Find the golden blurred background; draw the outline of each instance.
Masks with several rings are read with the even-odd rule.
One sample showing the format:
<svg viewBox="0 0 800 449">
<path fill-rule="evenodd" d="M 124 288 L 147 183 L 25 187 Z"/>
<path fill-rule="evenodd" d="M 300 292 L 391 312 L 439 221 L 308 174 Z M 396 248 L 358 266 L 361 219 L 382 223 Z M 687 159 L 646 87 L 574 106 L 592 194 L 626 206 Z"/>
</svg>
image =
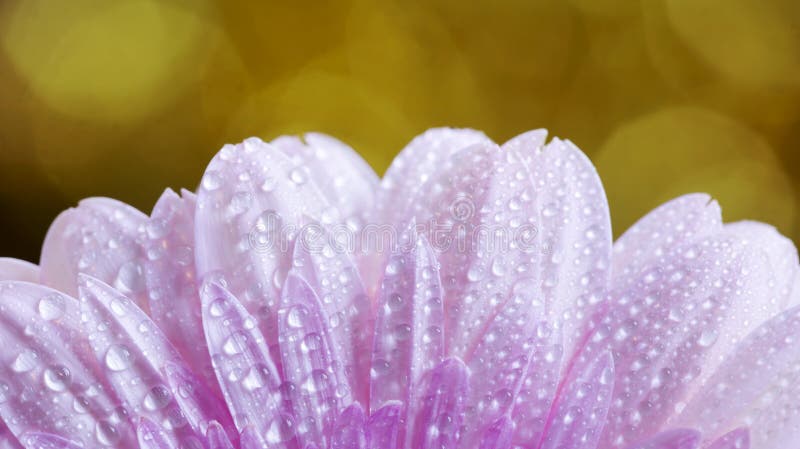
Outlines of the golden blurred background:
<svg viewBox="0 0 800 449">
<path fill-rule="evenodd" d="M 767 221 L 800 242 L 800 3 L 796 0 L 506 0 L 401 2 L 356 0 L 343 2 L 192 0 L 1 0 L 0 15 L 0 255 L 36 260 L 49 222 L 61 211 L 87 196 L 112 196 L 148 212 L 164 187 L 195 187 L 209 158 L 223 145 L 254 134 L 269 139 L 281 134 L 317 130 L 337 136 L 357 149 L 380 174 L 406 142 L 428 127 L 446 125 L 478 128 L 500 141 L 531 128 L 544 127 L 577 143 L 596 162 L 609 196 L 616 235 L 657 204 L 685 192 L 708 191 L 721 202 L 727 220 L 751 218 Z"/>
</svg>

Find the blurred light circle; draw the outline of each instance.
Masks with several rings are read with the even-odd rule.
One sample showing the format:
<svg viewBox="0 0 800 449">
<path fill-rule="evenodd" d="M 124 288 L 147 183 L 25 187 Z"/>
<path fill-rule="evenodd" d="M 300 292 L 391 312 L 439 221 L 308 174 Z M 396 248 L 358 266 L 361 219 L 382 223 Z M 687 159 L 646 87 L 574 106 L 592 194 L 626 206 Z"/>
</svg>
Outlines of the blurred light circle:
<svg viewBox="0 0 800 449">
<path fill-rule="evenodd" d="M 203 53 L 200 45 L 210 36 L 209 25 L 196 12 L 204 7 L 205 1 L 193 2 L 194 11 L 190 11 L 173 2 L 162 2 L 147 0 L 117 0 L 110 2 L 79 0 L 56 2 L 41 0 L 26 0 L 7 5 L 6 14 L 1 18 L 0 43 L 18 73 L 44 103 L 59 112 L 73 117 L 102 121 L 134 120 L 162 108 L 192 84 Z"/>
<path fill-rule="evenodd" d="M 310 131 L 318 131 L 328 133 L 350 145 L 379 173 L 383 172 L 397 152 L 416 134 L 424 130 L 424 125 L 414 126 L 409 117 L 397 108 L 396 104 L 380 92 L 370 88 L 346 75 L 339 74 L 323 67 L 325 62 L 319 62 L 303 69 L 295 76 L 275 83 L 267 88 L 249 97 L 233 116 L 226 134 L 230 136 L 240 136 L 236 140 L 255 135 L 270 140 L 280 135 L 301 135 Z"/>
<path fill-rule="evenodd" d="M 758 0 L 737 1 L 734 6 L 725 0 L 679 0 L 664 2 L 667 16 L 672 28 L 686 45 L 724 77 L 741 84 L 764 87 L 785 84 L 800 85 L 800 32 L 797 28 L 797 21 L 800 16 L 800 6 L 790 4 L 782 5 L 777 2 Z"/>
<path fill-rule="evenodd" d="M 753 219 L 769 222 L 787 233 L 791 231 L 795 219 L 796 203 L 790 181 L 770 147 L 762 137 L 734 120 L 709 110 L 693 107 L 671 107 L 643 116 L 622 125 L 610 136 L 594 159 L 605 186 L 611 207 L 617 236 L 648 211 L 663 202 L 686 193 L 695 192 L 707 192 L 719 201 L 726 221 Z"/>
<path fill-rule="evenodd" d="M 432 9 L 409 5 L 398 5 L 386 2 L 374 2 L 356 1 L 349 11 L 342 57 L 346 60 L 348 71 L 354 82 L 377 92 L 397 105 L 398 109 L 414 120 L 420 126 L 426 126 L 433 122 L 446 122 L 456 125 L 464 123 L 481 112 L 480 91 L 476 83 L 474 70 L 465 59 L 464 54 Z"/>
<path fill-rule="evenodd" d="M 797 25 L 800 18 L 800 1 L 765 2 L 748 0 L 731 5 L 715 0 L 687 0 L 675 1 L 655 0 L 641 3 L 647 53 L 653 66 L 665 82 L 693 102 L 714 107 L 749 123 L 770 126 L 791 124 L 800 114 L 800 42 Z"/>
</svg>

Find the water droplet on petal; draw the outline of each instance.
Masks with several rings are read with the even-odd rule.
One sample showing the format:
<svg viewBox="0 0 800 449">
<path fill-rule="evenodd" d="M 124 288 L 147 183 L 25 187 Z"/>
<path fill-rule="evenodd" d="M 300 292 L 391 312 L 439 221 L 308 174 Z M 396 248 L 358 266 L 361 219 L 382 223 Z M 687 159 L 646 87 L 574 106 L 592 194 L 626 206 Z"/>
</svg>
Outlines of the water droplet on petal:
<svg viewBox="0 0 800 449">
<path fill-rule="evenodd" d="M 697 342 L 701 347 L 708 347 L 714 344 L 718 337 L 718 333 L 713 330 L 704 330 L 701 334 Z"/>
<path fill-rule="evenodd" d="M 296 167 L 290 171 L 289 175 L 289 179 L 296 185 L 300 185 L 304 184 L 307 180 L 307 175 L 302 167 Z"/>
<path fill-rule="evenodd" d="M 10 397 L 10 388 L 7 384 L 1 383 L 0 384 L 0 404 L 5 403 Z"/>
<path fill-rule="evenodd" d="M 125 345 L 112 345 L 105 354 L 105 365 L 112 371 L 123 371 L 127 369 L 131 366 L 133 360 L 133 356 L 130 350 Z"/>
<path fill-rule="evenodd" d="M 159 410 L 167 406 L 172 401 L 172 395 L 169 389 L 163 385 L 157 385 L 152 387 L 145 397 L 143 403 L 145 409 L 152 411 Z"/>
<path fill-rule="evenodd" d="M 44 378 L 44 382 L 46 387 L 53 391 L 60 392 L 65 390 L 71 385 L 71 372 L 66 366 L 57 365 L 46 369 L 43 376 Z"/>
<path fill-rule="evenodd" d="M 264 192 L 272 192 L 275 188 L 277 184 L 277 182 L 274 177 L 268 176 L 267 176 L 261 186 L 261 190 Z"/>
<path fill-rule="evenodd" d="M 213 191 L 219 188 L 222 184 L 222 180 L 219 174 L 215 171 L 207 171 L 202 180 L 201 184 L 204 189 L 208 191 Z"/>
<path fill-rule="evenodd" d="M 65 299 L 63 296 L 56 294 L 52 294 L 44 297 L 39 301 L 37 309 L 41 317 L 46 320 L 54 320 L 60 318 L 64 313 L 66 308 Z"/>
<path fill-rule="evenodd" d="M 209 308 L 209 312 L 211 316 L 216 317 L 221 317 L 224 313 L 228 306 L 227 301 L 223 298 L 217 298 L 210 304 Z"/>
<path fill-rule="evenodd" d="M 297 328 L 302 327 L 305 319 L 308 314 L 307 308 L 301 305 L 298 305 L 291 308 L 286 318 L 288 327 Z"/>
<path fill-rule="evenodd" d="M 38 362 L 38 356 L 35 352 L 28 350 L 23 350 L 14 360 L 11 366 L 12 370 L 18 373 L 22 373 L 31 371 L 37 366 Z"/>
<path fill-rule="evenodd" d="M 295 432 L 294 423 L 290 417 L 286 416 L 277 416 L 271 423 L 265 435 L 266 442 L 269 444 L 276 444 L 288 440 L 293 437 Z"/>
<path fill-rule="evenodd" d="M 121 292 L 127 294 L 140 292 L 144 289 L 145 285 L 142 266 L 136 261 L 129 261 L 121 266 L 114 283 L 115 288 Z"/>
<path fill-rule="evenodd" d="M 247 345 L 248 336 L 243 332 L 236 332 L 228 337 L 223 344 L 222 348 L 224 353 L 228 355 L 234 355 L 242 353 L 246 349 Z"/>
<path fill-rule="evenodd" d="M 120 435 L 116 428 L 108 420 L 102 420 L 97 423 L 95 430 L 95 434 L 98 441 L 99 442 L 104 445 L 109 446 L 113 445 L 120 440 Z"/>
<path fill-rule="evenodd" d="M 242 382 L 243 386 L 249 390 L 253 390 L 264 387 L 270 381 L 269 369 L 265 366 L 261 364 L 257 364 L 251 367 Z"/>
</svg>

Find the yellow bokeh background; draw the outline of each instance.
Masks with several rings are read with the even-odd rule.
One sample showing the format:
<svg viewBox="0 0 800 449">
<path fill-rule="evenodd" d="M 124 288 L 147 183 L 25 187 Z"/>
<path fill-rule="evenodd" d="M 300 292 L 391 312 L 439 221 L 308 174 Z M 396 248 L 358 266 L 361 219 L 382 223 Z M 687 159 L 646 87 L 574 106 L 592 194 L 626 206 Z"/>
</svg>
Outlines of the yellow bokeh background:
<svg viewBox="0 0 800 449">
<path fill-rule="evenodd" d="M 606 186 L 616 235 L 657 204 L 682 193 L 705 190 L 720 200 L 726 220 L 750 218 L 769 222 L 800 242 L 800 2 L 793 0 L 504 0 L 400 2 L 355 0 L 338 2 L 244 2 L 221 0 L 3 0 L 0 9 L 0 254 L 35 260 L 48 225 L 58 212 L 87 196 L 113 196 L 148 212 L 164 187 L 195 187 L 208 160 L 222 144 L 254 135 L 269 139 L 281 134 L 318 130 L 338 137 L 356 148 L 380 174 L 398 151 L 417 134 L 432 126 L 475 127 L 501 141 L 527 129 L 543 127 L 578 144 L 595 162 Z"/>
</svg>

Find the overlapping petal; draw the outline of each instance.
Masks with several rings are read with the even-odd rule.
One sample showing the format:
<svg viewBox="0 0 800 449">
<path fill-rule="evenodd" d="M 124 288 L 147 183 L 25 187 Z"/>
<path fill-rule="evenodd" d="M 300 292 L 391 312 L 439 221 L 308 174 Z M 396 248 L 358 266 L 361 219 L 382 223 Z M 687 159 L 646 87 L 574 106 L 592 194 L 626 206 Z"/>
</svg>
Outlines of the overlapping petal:
<svg viewBox="0 0 800 449">
<path fill-rule="evenodd" d="M 795 246 L 770 226 L 753 222 L 722 224 L 720 208 L 708 195 L 692 194 L 667 202 L 640 220 L 612 246 L 608 207 L 601 182 L 590 161 L 570 141 L 547 140 L 544 129 L 524 133 L 499 146 L 476 130 L 432 129 L 410 142 L 381 181 L 353 150 L 329 136 L 317 134 L 227 145 L 212 160 L 196 193 L 165 191 L 149 217 L 124 204 L 104 198 L 88 199 L 56 218 L 43 247 L 41 267 L 13 259 L 0 261 L 0 448 L 295 449 L 769 449 L 792 447 L 800 438 L 800 344 L 800 266 Z"/>
<path fill-rule="evenodd" d="M 196 373 L 214 390 L 218 390 L 203 332 L 201 314 L 201 301 L 199 297 L 197 275 L 194 262 L 194 220 L 196 197 L 190 192 L 184 190 L 180 196 L 168 188 L 158 200 L 146 225 L 142 239 L 146 257 L 143 263 L 144 276 L 148 292 L 148 301 L 150 316 Z"/>
<path fill-rule="evenodd" d="M 136 209 L 118 201 L 106 198 L 90 198 L 80 202 L 78 207 L 63 212 L 52 224 L 44 241 L 41 258 L 41 283 L 77 298 L 78 286 L 78 275 L 82 273 L 92 276 L 114 287 L 135 301 L 141 307 L 147 311 L 147 292 L 143 271 L 144 252 L 140 242 L 140 237 L 148 218 Z"/>
<path fill-rule="evenodd" d="M 11 258 L 0 258 L 0 281 L 14 281 L 39 282 L 40 276 L 40 270 L 38 266 L 22 260 Z"/>
<path fill-rule="evenodd" d="M 0 287 L 0 339 L 5 347 L 0 353 L 0 416 L 18 440 L 28 432 L 43 432 L 88 445 L 114 445 L 120 448 L 136 448 L 135 435 L 127 409 L 100 366 L 96 362 L 86 340 L 77 300 L 44 286 L 19 282 L 1 282 Z"/>
</svg>

